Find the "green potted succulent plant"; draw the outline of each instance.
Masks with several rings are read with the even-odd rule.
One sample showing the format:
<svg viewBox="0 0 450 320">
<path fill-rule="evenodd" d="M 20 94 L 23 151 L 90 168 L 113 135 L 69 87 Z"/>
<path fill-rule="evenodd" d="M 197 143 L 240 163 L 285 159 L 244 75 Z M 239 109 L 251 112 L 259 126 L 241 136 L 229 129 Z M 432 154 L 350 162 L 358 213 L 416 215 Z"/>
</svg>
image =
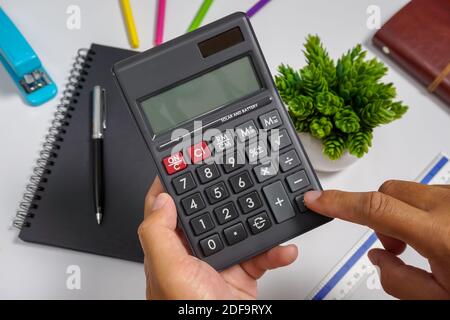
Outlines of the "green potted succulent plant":
<svg viewBox="0 0 450 320">
<path fill-rule="evenodd" d="M 409 108 L 400 101 L 394 101 L 396 94 L 396 89 L 392 83 L 384 83 L 380 80 L 388 71 L 387 67 L 381 62 L 376 59 L 366 59 L 366 53 L 359 44 L 344 54 L 336 63 L 329 55 L 322 44 L 320 38 L 314 35 L 309 35 L 306 40 L 304 54 L 308 64 L 298 71 L 287 65 L 281 64 L 275 77 L 275 83 L 304 144 L 320 146 L 322 158 L 328 159 L 330 163 L 337 163 L 347 157 L 351 157 L 355 159 L 363 157 L 369 150 L 372 144 L 374 129 L 381 125 L 387 124 L 402 117 Z M 331 165 L 321 167 L 312 159 L 313 164 L 318 170 L 327 171 L 335 171 Z"/>
</svg>

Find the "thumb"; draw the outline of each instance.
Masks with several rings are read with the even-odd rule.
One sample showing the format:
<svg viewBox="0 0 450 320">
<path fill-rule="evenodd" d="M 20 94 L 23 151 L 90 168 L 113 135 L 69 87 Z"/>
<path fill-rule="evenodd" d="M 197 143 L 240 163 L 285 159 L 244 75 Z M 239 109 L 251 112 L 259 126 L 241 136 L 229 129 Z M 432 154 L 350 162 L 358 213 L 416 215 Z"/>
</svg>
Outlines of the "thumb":
<svg viewBox="0 0 450 320">
<path fill-rule="evenodd" d="M 406 264 L 399 258 L 390 252 L 382 249 L 372 249 L 368 254 L 369 259 L 374 265 L 379 267 L 380 271 L 380 279 L 384 290 L 389 294 L 400 299 L 416 300 L 417 299 L 450 299 L 449 295 L 435 280 L 431 274 L 423 270 Z"/>
<path fill-rule="evenodd" d="M 161 193 L 150 203 L 146 202 L 146 215 L 144 220 L 141 224 L 138 231 L 140 241 L 145 255 L 149 260 L 152 265 L 157 264 L 166 267 L 170 266 L 174 261 L 188 254 L 186 249 L 176 231 L 177 221 L 177 213 L 175 204 L 172 198 L 166 193 Z"/>
</svg>

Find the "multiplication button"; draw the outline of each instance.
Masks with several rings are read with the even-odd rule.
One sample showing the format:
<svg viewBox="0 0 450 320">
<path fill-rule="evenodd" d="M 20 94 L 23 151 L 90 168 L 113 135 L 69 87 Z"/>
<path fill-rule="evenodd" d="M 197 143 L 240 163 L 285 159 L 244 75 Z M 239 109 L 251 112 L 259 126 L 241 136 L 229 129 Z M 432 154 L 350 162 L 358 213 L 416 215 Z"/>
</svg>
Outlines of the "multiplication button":
<svg viewBox="0 0 450 320">
<path fill-rule="evenodd" d="M 263 191 L 277 222 L 280 223 L 291 218 L 295 216 L 295 212 L 281 181 L 277 181 L 263 188 Z"/>
<path fill-rule="evenodd" d="M 278 167 L 274 165 L 271 161 L 267 162 L 255 167 L 254 170 L 256 176 L 259 183 L 260 182 L 261 183 L 277 175 L 278 173 Z"/>
</svg>

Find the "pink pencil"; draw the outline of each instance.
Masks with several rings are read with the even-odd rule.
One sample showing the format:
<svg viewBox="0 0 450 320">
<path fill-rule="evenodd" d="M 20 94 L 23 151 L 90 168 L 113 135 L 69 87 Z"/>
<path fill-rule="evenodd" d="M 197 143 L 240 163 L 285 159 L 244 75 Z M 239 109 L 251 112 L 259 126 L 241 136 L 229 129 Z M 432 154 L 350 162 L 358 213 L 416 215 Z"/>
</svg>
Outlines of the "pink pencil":
<svg viewBox="0 0 450 320">
<path fill-rule="evenodd" d="M 154 41 L 155 47 L 163 42 L 164 25 L 165 13 L 166 4 L 166 0 L 159 0 L 158 3 L 157 13 L 156 32 Z"/>
</svg>

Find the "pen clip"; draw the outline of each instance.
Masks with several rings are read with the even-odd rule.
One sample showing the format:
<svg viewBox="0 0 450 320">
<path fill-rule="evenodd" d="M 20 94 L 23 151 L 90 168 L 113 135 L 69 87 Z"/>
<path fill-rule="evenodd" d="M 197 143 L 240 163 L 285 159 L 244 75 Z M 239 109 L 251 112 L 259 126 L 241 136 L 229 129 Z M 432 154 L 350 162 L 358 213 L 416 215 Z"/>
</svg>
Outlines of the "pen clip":
<svg viewBox="0 0 450 320">
<path fill-rule="evenodd" d="M 107 113 L 106 104 L 106 91 L 103 87 L 101 90 L 101 103 L 102 113 L 101 111 L 102 116 L 101 123 L 103 130 L 105 130 L 107 129 L 106 120 L 106 111 Z"/>
</svg>

